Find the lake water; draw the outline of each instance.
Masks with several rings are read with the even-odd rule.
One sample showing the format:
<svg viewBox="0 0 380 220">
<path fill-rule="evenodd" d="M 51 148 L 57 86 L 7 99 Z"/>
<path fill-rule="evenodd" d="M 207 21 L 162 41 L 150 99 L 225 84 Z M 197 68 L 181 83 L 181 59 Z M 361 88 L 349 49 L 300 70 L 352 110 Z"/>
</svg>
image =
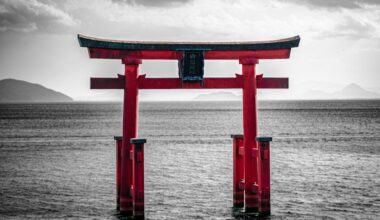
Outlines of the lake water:
<svg viewBox="0 0 380 220">
<path fill-rule="evenodd" d="M 112 136 L 121 134 L 122 107 L 121 103 L 72 103 L 68 104 L 0 104 L 0 218 L 33 219 L 77 218 L 120 219 L 115 209 L 115 144 Z M 271 155 L 272 219 L 380 219 L 380 101 L 282 101 L 282 102 L 259 102 L 259 133 L 263 136 L 272 136 Z M 139 136 L 148 140 L 145 146 L 145 199 L 146 219 L 235 219 L 232 213 L 232 143 L 230 135 L 242 133 L 242 110 L 240 102 L 163 102 L 157 103 L 140 103 Z"/>
</svg>

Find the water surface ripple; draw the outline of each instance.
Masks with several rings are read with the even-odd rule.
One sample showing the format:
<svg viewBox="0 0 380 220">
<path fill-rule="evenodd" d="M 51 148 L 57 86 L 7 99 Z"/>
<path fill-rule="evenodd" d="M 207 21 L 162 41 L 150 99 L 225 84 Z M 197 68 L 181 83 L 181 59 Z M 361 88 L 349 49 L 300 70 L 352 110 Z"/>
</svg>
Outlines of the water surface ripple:
<svg viewBox="0 0 380 220">
<path fill-rule="evenodd" d="M 61 218 L 116 219 L 120 218 L 115 210 L 115 144 L 112 136 L 121 134 L 122 105 L 118 103 L 72 103 L 68 104 L 0 104 L 0 219 L 57 219 Z M 259 102 L 260 135 L 273 137 L 271 152 L 272 219 L 380 219 L 380 101 L 284 101 L 284 102 Z M 230 134 L 242 133 L 242 115 L 240 102 L 172 102 L 162 103 L 140 103 L 139 136 L 147 139 L 145 151 L 145 191 L 147 219 L 234 219 L 232 208 L 232 146 Z"/>
</svg>

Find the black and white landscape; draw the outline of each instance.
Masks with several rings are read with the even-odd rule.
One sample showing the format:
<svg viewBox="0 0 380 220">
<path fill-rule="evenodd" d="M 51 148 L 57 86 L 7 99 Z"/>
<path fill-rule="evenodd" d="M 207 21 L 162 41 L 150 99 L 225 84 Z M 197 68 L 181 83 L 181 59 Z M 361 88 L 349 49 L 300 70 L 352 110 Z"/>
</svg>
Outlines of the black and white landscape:
<svg viewBox="0 0 380 220">
<path fill-rule="evenodd" d="M 261 89 L 257 91 L 258 103 L 258 136 L 273 137 L 270 144 L 271 190 L 271 215 L 264 219 L 380 219 L 380 0 L 374 0 L 182 0 L 0 0 L 0 219 L 126 219 L 116 208 L 116 145 L 114 137 L 122 134 L 124 90 L 90 90 L 90 78 L 102 77 L 115 78 L 125 73 L 124 65 L 120 59 L 90 59 L 88 49 L 79 46 L 78 34 L 116 40 L 140 41 L 211 42 L 237 42 L 274 40 L 300 35 L 300 46 L 292 49 L 289 59 L 260 59 L 256 67 L 256 74 L 266 77 L 289 77 L 289 89 Z M 237 89 L 193 90 L 181 89 L 159 90 L 139 89 L 138 137 L 147 139 L 144 156 L 145 176 L 145 219 L 205 219 L 236 220 L 245 219 L 243 211 L 232 208 L 233 189 L 232 176 L 233 145 L 231 134 L 243 134 L 242 91 Z M 179 78 L 178 60 L 143 59 L 139 72 L 149 78 Z M 204 66 L 204 77 L 233 77 L 243 72 L 238 60 L 207 60 Z M 108 58 L 114 58 L 115 50 Z"/>
</svg>

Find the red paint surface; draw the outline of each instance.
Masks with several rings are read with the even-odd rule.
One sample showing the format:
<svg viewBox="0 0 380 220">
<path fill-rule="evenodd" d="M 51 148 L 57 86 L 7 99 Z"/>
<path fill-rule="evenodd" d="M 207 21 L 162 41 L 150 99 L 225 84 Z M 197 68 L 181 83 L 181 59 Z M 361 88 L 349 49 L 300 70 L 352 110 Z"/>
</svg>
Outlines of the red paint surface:
<svg viewBox="0 0 380 220">
<path fill-rule="evenodd" d="M 254 59 L 244 59 L 239 61 L 242 65 L 244 82 L 243 83 L 243 120 L 244 146 L 245 150 L 244 154 L 245 188 L 244 200 L 246 212 L 258 212 L 258 196 L 256 187 L 258 183 L 257 155 L 253 152 L 257 151 L 257 144 L 256 140 L 257 132 L 257 127 L 256 84 L 256 76 L 255 67 L 258 61 Z"/>
<path fill-rule="evenodd" d="M 116 143 L 116 183 L 117 201 L 117 209 L 120 209 L 120 195 L 121 177 L 121 158 L 122 144 L 122 140 L 117 140 Z"/>
<path fill-rule="evenodd" d="M 182 51 L 160 50 L 140 50 L 136 51 L 115 49 L 89 48 L 88 49 L 90 58 L 115 59 L 122 59 L 126 57 L 137 59 L 169 59 L 178 60 L 182 58 Z M 249 58 L 253 57 L 257 59 L 284 59 L 289 58 L 290 54 L 290 49 L 276 49 L 272 50 L 252 50 L 230 51 L 205 51 L 205 59 L 210 59 L 227 60 Z"/>
<path fill-rule="evenodd" d="M 270 143 L 268 142 L 258 142 L 260 155 L 259 178 L 260 193 L 259 202 L 259 209 L 260 213 L 266 215 L 270 215 Z"/>
<path fill-rule="evenodd" d="M 144 144 L 133 144 L 134 157 L 133 160 L 133 194 L 134 192 L 133 199 L 133 206 L 135 219 L 144 219 Z"/>
<path fill-rule="evenodd" d="M 123 121 L 122 158 L 123 158 L 121 166 L 121 179 L 120 202 L 120 212 L 121 212 L 127 215 L 133 215 L 133 205 L 132 196 L 130 191 L 132 184 L 132 161 L 129 154 L 132 150 L 132 144 L 130 144 L 129 139 L 137 137 L 137 127 L 138 105 L 138 76 L 139 64 L 141 61 L 132 60 L 124 60 L 125 68 L 125 83 L 124 98 Z"/>
<path fill-rule="evenodd" d="M 233 206 L 236 207 L 243 207 L 244 205 L 244 187 L 241 187 L 242 182 L 244 178 L 244 153 L 240 151 L 241 146 L 243 146 L 243 137 L 241 136 L 239 137 L 234 137 L 233 140 Z"/>
<path fill-rule="evenodd" d="M 139 89 L 230 89 L 243 88 L 243 77 L 240 75 L 238 75 L 234 78 L 204 78 L 203 85 L 199 82 L 191 83 L 182 83 L 180 78 L 147 78 L 140 76 L 138 80 L 139 82 Z M 91 78 L 91 89 L 124 89 L 125 85 L 125 78 Z M 278 88 L 288 88 L 288 78 L 261 78 L 257 80 L 257 88 L 269 88 L 273 89 Z"/>
</svg>

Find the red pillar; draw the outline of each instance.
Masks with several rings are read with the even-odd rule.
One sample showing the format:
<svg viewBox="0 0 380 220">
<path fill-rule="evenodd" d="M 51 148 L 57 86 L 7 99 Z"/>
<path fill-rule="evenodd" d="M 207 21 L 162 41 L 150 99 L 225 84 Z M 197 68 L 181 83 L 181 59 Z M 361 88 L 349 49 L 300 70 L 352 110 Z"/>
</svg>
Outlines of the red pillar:
<svg viewBox="0 0 380 220">
<path fill-rule="evenodd" d="M 133 199 L 134 219 L 144 219 L 144 143 L 146 143 L 146 139 L 131 139 L 130 142 L 133 146 Z"/>
<path fill-rule="evenodd" d="M 120 195 L 121 177 L 121 157 L 122 141 L 122 137 L 118 136 L 116 136 L 115 135 L 114 140 L 116 140 L 116 199 L 117 207 L 118 211 L 120 207 Z"/>
<path fill-rule="evenodd" d="M 137 127 L 138 105 L 138 74 L 139 64 L 141 64 L 141 60 L 128 58 L 124 58 L 123 61 L 125 65 L 125 78 L 124 99 L 123 122 L 122 156 L 121 173 L 120 203 L 120 212 L 126 215 L 133 215 L 133 204 L 131 191 L 132 181 L 132 161 L 130 155 L 131 150 L 132 152 L 132 146 L 129 141 L 132 137 L 133 138 L 137 137 Z"/>
<path fill-rule="evenodd" d="M 230 135 L 233 139 L 233 207 L 244 207 L 244 154 L 243 139 L 243 135 Z"/>
<path fill-rule="evenodd" d="M 258 178 L 257 155 L 258 157 L 256 140 L 257 132 L 257 117 L 256 94 L 256 78 L 255 67 L 259 60 L 256 59 L 252 59 L 249 58 L 245 59 L 241 59 L 239 63 L 243 65 L 242 69 L 243 71 L 243 119 L 244 141 L 244 169 L 245 173 L 244 177 L 245 183 L 245 192 L 244 196 L 245 204 L 245 212 L 249 213 L 258 211 Z"/>
<path fill-rule="evenodd" d="M 259 165 L 260 163 L 259 170 L 259 182 L 260 190 L 259 205 L 259 209 L 260 215 L 270 215 L 270 160 L 270 141 L 272 141 L 272 137 L 258 137 L 257 139 L 259 147 L 259 156 L 260 154 L 259 161 L 260 159 Z"/>
</svg>

